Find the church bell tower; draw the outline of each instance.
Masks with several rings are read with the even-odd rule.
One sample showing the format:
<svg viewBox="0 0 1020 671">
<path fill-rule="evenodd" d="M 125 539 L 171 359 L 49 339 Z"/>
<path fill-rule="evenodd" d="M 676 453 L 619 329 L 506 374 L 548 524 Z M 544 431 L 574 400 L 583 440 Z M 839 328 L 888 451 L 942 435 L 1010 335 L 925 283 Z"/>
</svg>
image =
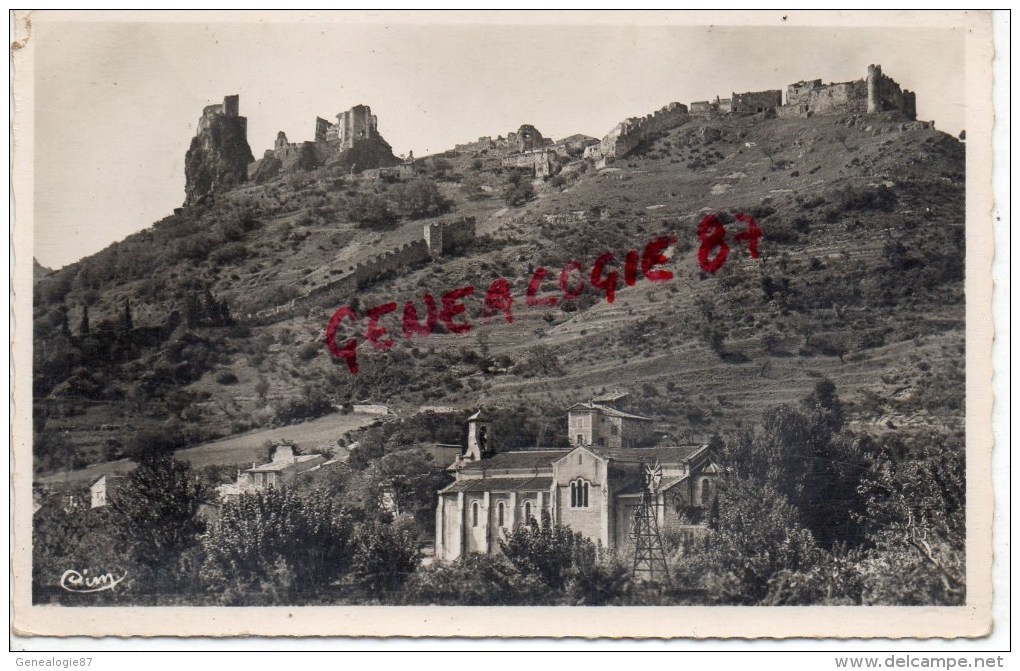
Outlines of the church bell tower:
<svg viewBox="0 0 1020 671">
<path fill-rule="evenodd" d="M 492 440 L 491 425 L 487 416 L 480 409 L 468 419 L 468 428 L 467 449 L 464 456 L 465 461 L 478 461 L 492 454 Z"/>
</svg>

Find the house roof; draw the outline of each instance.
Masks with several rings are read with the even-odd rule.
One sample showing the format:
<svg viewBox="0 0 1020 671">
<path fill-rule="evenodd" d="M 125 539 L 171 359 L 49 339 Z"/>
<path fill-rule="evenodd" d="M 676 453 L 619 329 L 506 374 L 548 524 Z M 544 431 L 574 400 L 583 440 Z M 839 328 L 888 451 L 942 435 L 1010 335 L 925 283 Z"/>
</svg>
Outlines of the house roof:
<svg viewBox="0 0 1020 671">
<path fill-rule="evenodd" d="M 311 455 L 300 455 L 295 457 L 293 461 L 271 462 L 259 465 L 245 471 L 251 473 L 264 472 L 280 472 L 288 469 L 311 461 L 318 460 L 325 461 L 325 458 L 317 454 Z"/>
<path fill-rule="evenodd" d="M 629 396 L 629 394 L 624 392 L 614 391 L 593 398 L 592 403 L 613 403 Z"/>
<path fill-rule="evenodd" d="M 91 483 L 90 487 L 94 486 L 104 479 L 108 480 L 108 484 L 112 484 L 114 481 L 123 480 L 127 477 L 121 474 L 115 473 L 109 473 L 100 476 L 95 480 Z"/>
<path fill-rule="evenodd" d="M 600 405 L 590 401 L 586 403 L 578 403 L 568 408 L 568 412 L 577 409 L 582 409 L 586 410 L 597 411 L 608 416 L 632 419 L 643 421 L 654 421 L 650 418 L 624 412 L 607 406 Z"/>
<path fill-rule="evenodd" d="M 526 477 L 522 478 L 481 478 L 456 481 L 443 489 L 440 493 L 477 492 L 549 491 L 553 481 L 551 477 Z"/>
<path fill-rule="evenodd" d="M 520 469 L 551 468 L 551 462 L 570 452 L 570 449 L 538 449 L 498 453 L 482 460 L 469 462 L 462 467 L 462 471 L 474 471 L 508 469 Z"/>
</svg>

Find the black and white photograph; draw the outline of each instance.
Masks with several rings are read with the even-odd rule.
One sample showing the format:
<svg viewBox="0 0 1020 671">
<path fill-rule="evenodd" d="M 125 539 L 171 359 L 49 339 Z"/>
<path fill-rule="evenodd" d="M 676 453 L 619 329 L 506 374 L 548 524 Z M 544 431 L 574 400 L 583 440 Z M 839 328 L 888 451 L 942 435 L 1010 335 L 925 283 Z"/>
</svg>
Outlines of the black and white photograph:
<svg viewBox="0 0 1020 671">
<path fill-rule="evenodd" d="M 722 13 L 715 22 L 681 12 L 555 15 L 398 13 L 46 12 L 16 14 L 23 41 L 13 44 L 17 310 L 14 441 L 15 621 L 26 635 L 206 634 L 728 636 L 939 636 L 983 636 L 991 625 L 991 305 L 991 96 L 989 15 L 963 12 L 891 13 L 886 17 Z M 496 624 L 502 607 L 526 607 L 538 620 Z M 658 607 L 655 619 L 629 618 L 633 607 Z"/>
</svg>

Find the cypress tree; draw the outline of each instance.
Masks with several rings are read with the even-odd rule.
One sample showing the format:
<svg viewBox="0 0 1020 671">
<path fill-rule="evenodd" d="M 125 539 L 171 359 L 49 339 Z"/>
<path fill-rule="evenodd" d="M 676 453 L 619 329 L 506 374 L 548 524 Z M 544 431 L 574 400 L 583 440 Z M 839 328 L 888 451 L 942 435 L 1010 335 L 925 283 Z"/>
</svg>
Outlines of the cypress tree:
<svg viewBox="0 0 1020 671">
<path fill-rule="evenodd" d="M 133 328 L 133 320 L 131 312 L 130 303 L 129 298 L 125 297 L 124 305 L 123 328 L 125 332 L 130 332 Z"/>
<path fill-rule="evenodd" d="M 88 311 L 88 307 L 86 304 L 83 308 L 83 313 L 81 321 L 79 327 L 79 336 L 88 336 L 90 333 L 90 327 Z"/>
</svg>

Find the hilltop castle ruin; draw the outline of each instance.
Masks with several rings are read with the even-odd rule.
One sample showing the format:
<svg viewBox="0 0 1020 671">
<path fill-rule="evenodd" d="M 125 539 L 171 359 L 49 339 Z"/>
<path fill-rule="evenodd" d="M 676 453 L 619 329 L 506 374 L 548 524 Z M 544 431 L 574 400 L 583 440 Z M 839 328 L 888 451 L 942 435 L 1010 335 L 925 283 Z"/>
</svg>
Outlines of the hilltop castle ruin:
<svg viewBox="0 0 1020 671">
<path fill-rule="evenodd" d="M 262 183 L 283 171 L 312 169 L 329 163 L 357 173 L 367 169 L 398 165 L 401 161 L 393 155 L 391 147 L 378 132 L 378 120 L 367 105 L 358 105 L 336 115 L 337 124 L 316 117 L 314 141 L 291 143 L 283 131 L 278 132 L 272 149 L 266 150 L 262 158 L 255 160 L 247 141 L 247 118 L 239 116 L 239 95 L 224 97 L 224 104 L 205 107 L 186 159 L 186 207 L 209 195 L 227 190 L 246 180 Z"/>
<path fill-rule="evenodd" d="M 249 165 L 254 159 L 246 138 L 247 128 L 247 119 L 239 115 L 239 95 L 225 96 L 223 104 L 206 106 L 199 121 L 198 128 L 185 157 L 186 193 L 185 205 L 191 205 L 212 193 L 227 190 L 246 180 Z"/>
<path fill-rule="evenodd" d="M 625 156 L 634 150 L 639 144 L 653 135 L 685 123 L 691 118 L 709 118 L 722 115 L 777 117 L 782 118 L 811 117 L 817 115 L 840 115 L 896 113 L 910 120 L 916 120 L 916 97 L 914 92 L 901 88 L 897 82 L 882 73 L 881 65 L 869 65 L 866 77 L 848 82 L 823 84 L 821 79 L 797 82 L 787 86 L 785 105 L 782 90 L 734 93 L 728 98 L 692 102 L 689 107 L 677 102 L 670 103 L 652 115 L 630 118 L 618 123 L 600 142 L 585 149 L 585 157 L 597 160 L 611 160 Z"/>
</svg>

